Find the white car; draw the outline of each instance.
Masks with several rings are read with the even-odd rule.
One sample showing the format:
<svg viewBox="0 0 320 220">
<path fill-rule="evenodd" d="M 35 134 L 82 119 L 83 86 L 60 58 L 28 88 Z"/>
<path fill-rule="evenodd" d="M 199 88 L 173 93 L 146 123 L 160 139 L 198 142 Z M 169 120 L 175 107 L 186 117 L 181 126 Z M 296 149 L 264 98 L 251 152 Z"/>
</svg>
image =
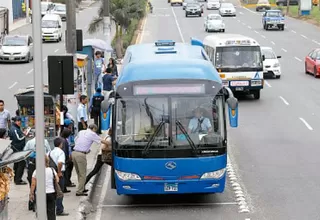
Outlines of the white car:
<svg viewBox="0 0 320 220">
<path fill-rule="evenodd" d="M 231 3 L 221 3 L 221 5 L 219 9 L 219 14 L 222 16 L 236 16 L 236 10 L 233 4 Z"/>
<path fill-rule="evenodd" d="M 208 0 L 207 4 L 206 5 L 207 10 L 218 9 L 220 8 L 221 4 L 220 5 L 220 0 Z"/>
<path fill-rule="evenodd" d="M 11 36 L 13 35 L 8 35 L 3 38 L 3 43 L 0 49 L 0 62 L 29 62 L 33 60 L 33 40 L 31 36 L 27 35 L 19 35 Z"/>
<path fill-rule="evenodd" d="M 194 0 L 184 0 L 183 3 L 183 10 L 185 10 L 188 3 L 195 3 L 198 1 Z"/>
<path fill-rule="evenodd" d="M 277 56 L 271 47 L 261 47 L 262 56 L 263 55 L 265 60 L 263 62 L 264 76 L 267 77 L 274 77 L 278 79 L 281 77 L 281 70 L 280 63 L 278 59 L 282 57 L 281 56 Z"/>
<path fill-rule="evenodd" d="M 223 21 L 221 16 L 217 14 L 210 14 L 206 16 L 204 25 L 205 29 L 206 32 L 215 31 L 225 32 L 225 25 Z"/>
</svg>

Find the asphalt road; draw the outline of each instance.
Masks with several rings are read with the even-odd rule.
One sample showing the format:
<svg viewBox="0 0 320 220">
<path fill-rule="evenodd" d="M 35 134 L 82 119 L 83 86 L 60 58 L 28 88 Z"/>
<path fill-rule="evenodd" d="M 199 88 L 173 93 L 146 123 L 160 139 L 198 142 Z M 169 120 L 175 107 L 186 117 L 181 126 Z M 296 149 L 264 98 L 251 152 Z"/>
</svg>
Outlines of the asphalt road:
<svg viewBox="0 0 320 220">
<path fill-rule="evenodd" d="M 6 107 L 14 116 L 15 111 L 17 107 L 16 99 L 14 98 L 14 94 L 17 90 L 34 84 L 33 69 L 33 62 L 28 63 L 24 63 L 0 64 L 0 99 L 4 99 Z M 63 21 L 63 40 L 59 43 L 53 42 L 49 42 L 43 43 L 43 70 L 44 84 L 48 84 L 47 56 L 54 55 L 65 54 L 65 27 L 66 23 Z M 87 27 L 91 20 L 97 13 L 97 11 L 99 6 L 98 2 L 94 4 L 76 14 L 77 28 L 83 30 L 84 39 L 89 38 L 100 38 L 103 36 L 100 32 L 91 36 L 91 35 L 87 33 Z M 32 26 L 33 25 L 29 24 L 13 31 L 9 34 L 27 34 L 32 35 Z"/>
<path fill-rule="evenodd" d="M 186 219 L 259 219 L 274 220 L 319 219 L 318 204 L 320 193 L 319 183 L 320 179 L 319 171 L 320 162 L 319 155 L 320 151 L 318 133 L 320 129 L 320 102 L 318 98 L 320 90 L 320 80 L 304 73 L 304 58 L 312 49 L 320 45 L 320 35 L 319 28 L 305 22 L 286 17 L 286 26 L 284 31 L 266 31 L 262 29 L 261 14 L 241 7 L 236 0 L 229 1 L 237 5 L 237 17 L 225 17 L 226 33 L 233 33 L 245 35 L 254 38 L 263 46 L 271 46 L 281 57 L 282 76 L 279 80 L 268 79 L 262 92 L 260 101 L 247 98 L 240 100 L 240 125 L 238 129 L 229 129 L 229 153 L 240 184 L 246 193 L 245 198 L 250 208 L 248 213 L 239 213 L 239 208 L 235 201 L 234 189 L 229 182 L 225 193 L 205 197 L 195 196 L 168 197 L 152 196 L 138 198 L 134 201 L 130 197 L 118 196 L 107 186 L 103 186 L 104 182 L 109 180 L 105 175 L 101 175 L 96 190 L 94 202 L 98 210 L 88 219 L 110 219 L 114 220 L 131 219 Z M 204 16 L 210 13 L 219 13 L 205 10 L 203 18 L 194 17 L 186 18 L 184 12 L 181 7 L 172 7 L 164 0 L 153 0 L 154 13 L 149 15 L 143 33 L 142 42 L 150 43 L 160 39 L 170 39 L 180 42 L 189 42 L 191 37 L 202 39 L 209 34 L 204 31 Z M 105 167 L 103 173 L 107 172 Z"/>
</svg>

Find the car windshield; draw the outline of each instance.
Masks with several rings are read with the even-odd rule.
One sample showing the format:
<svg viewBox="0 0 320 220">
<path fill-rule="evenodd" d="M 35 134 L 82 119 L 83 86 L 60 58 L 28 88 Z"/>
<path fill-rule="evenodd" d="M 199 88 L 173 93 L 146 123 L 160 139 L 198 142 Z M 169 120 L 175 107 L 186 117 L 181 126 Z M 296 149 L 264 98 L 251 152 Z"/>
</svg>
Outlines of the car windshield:
<svg viewBox="0 0 320 220">
<path fill-rule="evenodd" d="M 262 55 L 266 56 L 265 57 L 265 59 L 276 59 L 276 57 L 274 53 L 271 49 L 262 49 Z"/>
<path fill-rule="evenodd" d="M 59 24 L 58 21 L 48 20 L 42 20 L 42 28 L 57 28 Z"/>
<path fill-rule="evenodd" d="M 58 5 L 55 7 L 55 11 L 61 12 L 65 12 L 66 11 L 66 7 L 63 5 Z"/>
<path fill-rule="evenodd" d="M 234 8 L 233 4 L 229 3 L 223 3 L 225 4 L 221 4 L 221 8 Z"/>
<path fill-rule="evenodd" d="M 193 0 L 186 0 L 183 2 L 191 4 L 189 3 L 195 3 L 197 1 Z"/>
<path fill-rule="evenodd" d="M 27 44 L 27 38 L 23 37 L 5 37 L 4 39 L 3 46 L 26 46 Z"/>
<path fill-rule="evenodd" d="M 237 69 L 241 70 L 241 67 L 246 68 L 257 68 L 262 67 L 262 60 L 261 51 L 259 46 L 229 46 L 227 47 L 217 47 L 216 49 L 215 64 L 216 68 L 230 68 Z"/>
<path fill-rule="evenodd" d="M 223 19 L 219 16 L 208 16 L 208 20 L 221 20 Z"/>
<path fill-rule="evenodd" d="M 281 17 L 282 16 L 281 12 L 267 12 L 267 15 L 265 16 L 270 17 Z"/>
<path fill-rule="evenodd" d="M 204 96 L 200 97 L 177 97 L 167 98 L 168 97 L 129 98 L 117 99 L 117 128 L 116 139 L 119 149 L 123 149 L 142 150 L 151 140 L 150 150 L 159 148 L 168 150 L 191 149 L 190 143 L 190 139 L 197 148 L 208 144 L 212 147 L 222 143 L 222 138 L 224 134 L 223 105 L 222 96 L 215 96 L 215 99 L 210 96 Z M 155 136 L 154 140 L 151 139 L 154 134 Z"/>
<path fill-rule="evenodd" d="M 195 3 L 189 3 L 188 2 L 187 7 L 200 7 L 200 5 Z"/>
</svg>

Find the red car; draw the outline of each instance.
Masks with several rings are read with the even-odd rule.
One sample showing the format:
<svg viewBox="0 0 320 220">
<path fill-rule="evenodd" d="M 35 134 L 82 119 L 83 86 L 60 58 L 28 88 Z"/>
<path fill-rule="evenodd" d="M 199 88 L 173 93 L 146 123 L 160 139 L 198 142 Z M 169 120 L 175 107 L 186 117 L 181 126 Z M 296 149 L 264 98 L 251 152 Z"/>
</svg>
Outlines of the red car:
<svg viewBox="0 0 320 220">
<path fill-rule="evenodd" d="M 314 75 L 314 77 L 316 77 L 320 76 L 320 48 L 318 48 L 313 50 L 306 56 L 305 61 L 305 71 L 306 73 L 310 73 Z"/>
</svg>

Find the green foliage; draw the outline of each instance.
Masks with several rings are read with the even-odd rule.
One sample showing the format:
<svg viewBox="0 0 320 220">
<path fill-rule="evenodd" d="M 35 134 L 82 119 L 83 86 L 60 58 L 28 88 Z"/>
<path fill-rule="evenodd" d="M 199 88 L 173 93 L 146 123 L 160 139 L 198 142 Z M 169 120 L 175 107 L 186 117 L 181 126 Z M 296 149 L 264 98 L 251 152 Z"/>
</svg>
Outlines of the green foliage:
<svg viewBox="0 0 320 220">
<path fill-rule="evenodd" d="M 135 19 L 133 19 L 130 24 L 127 30 L 125 35 L 123 37 L 123 49 L 126 49 L 129 45 L 130 47 L 130 45 L 135 34 L 136 29 L 137 30 L 139 22 L 139 20 Z"/>
</svg>

